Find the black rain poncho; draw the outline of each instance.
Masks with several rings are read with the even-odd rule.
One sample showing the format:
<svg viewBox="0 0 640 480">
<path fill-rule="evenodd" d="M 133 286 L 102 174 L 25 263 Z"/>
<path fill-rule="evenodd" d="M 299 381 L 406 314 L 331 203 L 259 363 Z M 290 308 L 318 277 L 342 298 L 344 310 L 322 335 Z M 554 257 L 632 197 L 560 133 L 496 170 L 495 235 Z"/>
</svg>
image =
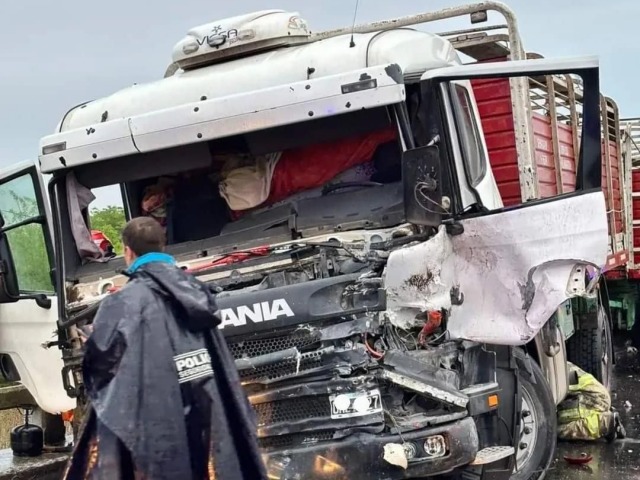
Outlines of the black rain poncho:
<svg viewBox="0 0 640 480">
<path fill-rule="evenodd" d="M 82 479 L 209 480 L 254 480 L 266 478 L 257 443 L 252 411 L 240 384 L 234 361 L 219 330 L 214 297 L 205 285 L 171 263 L 146 263 L 134 272 L 130 281 L 123 289 L 104 300 L 94 320 L 94 330 L 86 344 L 83 371 L 90 407 L 76 447 L 65 476 L 68 480 Z"/>
</svg>

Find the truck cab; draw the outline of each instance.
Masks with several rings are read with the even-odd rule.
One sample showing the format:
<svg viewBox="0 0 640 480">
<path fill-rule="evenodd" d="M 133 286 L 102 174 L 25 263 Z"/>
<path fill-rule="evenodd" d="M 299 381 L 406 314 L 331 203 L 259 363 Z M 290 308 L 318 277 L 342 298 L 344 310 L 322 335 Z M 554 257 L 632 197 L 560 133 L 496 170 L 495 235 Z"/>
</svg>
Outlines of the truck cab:
<svg viewBox="0 0 640 480">
<path fill-rule="evenodd" d="M 55 134 L 42 138 L 39 165 L 23 166 L 0 180 L 1 237 L 0 352 L 43 409 L 56 414 L 84 401 L 80 328 L 90 325 L 102 299 L 126 286 L 123 257 L 104 256 L 91 239 L 92 190 L 108 187 L 119 190 L 126 219 L 148 214 L 166 227 L 169 254 L 216 293 L 221 326 L 256 414 L 259 438 L 270 478 L 410 478 L 465 473 L 466 478 L 532 478 L 551 463 L 555 445 L 555 420 L 547 417 L 567 391 L 566 351 L 557 312 L 574 298 L 597 299 L 599 277 L 608 255 L 607 213 L 601 188 L 600 106 L 596 59 L 524 60 L 464 65 L 461 53 L 447 37 L 406 27 L 458 15 L 479 19 L 492 9 L 509 18 L 511 46 L 520 44 L 512 13 L 500 4 L 488 3 L 330 32 L 313 33 L 297 13 L 270 9 L 193 28 L 176 46 L 165 78 L 74 107 L 64 116 Z M 516 99 L 528 77 L 578 74 L 582 79 L 583 102 L 573 191 L 547 199 L 532 198 L 505 209 L 493 170 L 473 82 L 507 79 L 516 112 L 528 111 Z M 531 152 L 517 143 L 522 185 L 533 179 Z M 526 138 L 526 125 L 518 125 L 518 139 Z M 51 175 L 45 194 L 41 173 Z"/>
</svg>

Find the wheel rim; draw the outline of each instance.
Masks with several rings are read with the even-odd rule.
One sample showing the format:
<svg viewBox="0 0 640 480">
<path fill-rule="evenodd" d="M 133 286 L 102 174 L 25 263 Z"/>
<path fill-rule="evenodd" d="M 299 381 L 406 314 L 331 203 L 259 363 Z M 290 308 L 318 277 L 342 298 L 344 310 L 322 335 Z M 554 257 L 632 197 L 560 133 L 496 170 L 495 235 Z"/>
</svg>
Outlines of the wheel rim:
<svg viewBox="0 0 640 480">
<path fill-rule="evenodd" d="M 518 471 L 523 469 L 534 453 L 538 434 L 538 415 L 534 407 L 534 404 L 530 394 L 526 389 L 522 389 L 522 400 L 521 421 L 519 439 L 516 449 L 516 463 Z"/>
</svg>

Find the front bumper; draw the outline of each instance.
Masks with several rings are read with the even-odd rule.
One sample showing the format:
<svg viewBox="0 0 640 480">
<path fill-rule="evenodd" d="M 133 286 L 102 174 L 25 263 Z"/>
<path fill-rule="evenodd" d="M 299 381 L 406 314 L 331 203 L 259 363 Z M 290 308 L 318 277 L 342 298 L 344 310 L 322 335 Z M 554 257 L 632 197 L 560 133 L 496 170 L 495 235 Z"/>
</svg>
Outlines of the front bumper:
<svg viewBox="0 0 640 480">
<path fill-rule="evenodd" d="M 388 480 L 415 478 L 444 474 L 473 461 L 478 451 L 478 437 L 473 418 L 466 418 L 459 421 L 432 428 L 402 434 L 403 442 L 413 442 L 420 446 L 428 436 L 443 435 L 448 443 L 448 451 L 445 456 L 437 458 L 411 460 L 407 469 L 392 465 L 383 459 L 384 445 L 391 443 L 403 443 L 398 435 L 355 434 L 340 441 L 334 441 L 292 449 L 270 451 L 262 454 L 267 466 L 269 480 L 369 480 L 373 479 Z"/>
</svg>

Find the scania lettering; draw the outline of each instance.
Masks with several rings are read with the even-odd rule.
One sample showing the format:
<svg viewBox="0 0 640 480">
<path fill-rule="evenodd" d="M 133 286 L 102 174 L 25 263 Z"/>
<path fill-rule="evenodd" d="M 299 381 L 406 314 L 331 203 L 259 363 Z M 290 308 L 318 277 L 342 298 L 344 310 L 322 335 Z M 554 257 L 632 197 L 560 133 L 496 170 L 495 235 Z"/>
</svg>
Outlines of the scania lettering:
<svg viewBox="0 0 640 480">
<path fill-rule="evenodd" d="M 236 309 L 224 309 L 220 311 L 221 323 L 218 328 L 223 329 L 228 326 L 242 326 L 246 325 L 248 320 L 254 323 L 258 323 L 266 321 L 274 320 L 282 316 L 289 317 L 293 317 L 294 313 L 284 299 L 278 299 L 271 303 L 267 302 L 256 303 L 252 307 L 246 306 L 241 306 Z"/>
<path fill-rule="evenodd" d="M 624 168 L 616 159 L 617 111 L 613 102 L 600 94 L 598 60 L 593 58 L 546 59 L 523 49 L 514 13 L 501 3 L 485 2 L 314 34 L 295 12 L 262 11 L 195 27 L 177 44 L 164 79 L 130 88 L 68 110 L 54 133 L 41 140 L 39 164 L 17 167 L 0 177 L 1 236 L 0 363 L 6 375 L 24 383 L 44 410 L 57 414 L 85 401 L 80 330 L 91 324 L 100 302 L 127 283 L 123 257 L 104 258 L 91 241 L 91 191 L 107 188 L 121 200 L 125 218 L 149 215 L 165 226 L 170 254 L 216 294 L 222 330 L 256 416 L 259 440 L 270 478 L 285 480 L 302 478 L 397 479 L 448 476 L 470 479 L 536 479 L 552 464 L 556 441 L 555 407 L 569 391 L 568 358 L 607 383 L 611 365 L 609 301 L 602 271 L 617 262 L 626 248 L 615 197 Z M 176 374 L 187 380 L 211 374 L 206 359 L 193 352 L 176 360 Z M 30 255 L 41 245 L 42 273 L 25 276 L 20 240 L 30 234 Z M 415 28 L 438 32 L 437 20 L 468 17 L 476 26 L 440 35 Z M 506 26 L 481 28 L 489 10 L 504 15 Z M 603 340 L 567 358 L 593 332 L 603 332 Z M 18 196 L 27 210 L 10 203 Z M 41 173 L 50 176 L 46 192 Z"/>
</svg>

